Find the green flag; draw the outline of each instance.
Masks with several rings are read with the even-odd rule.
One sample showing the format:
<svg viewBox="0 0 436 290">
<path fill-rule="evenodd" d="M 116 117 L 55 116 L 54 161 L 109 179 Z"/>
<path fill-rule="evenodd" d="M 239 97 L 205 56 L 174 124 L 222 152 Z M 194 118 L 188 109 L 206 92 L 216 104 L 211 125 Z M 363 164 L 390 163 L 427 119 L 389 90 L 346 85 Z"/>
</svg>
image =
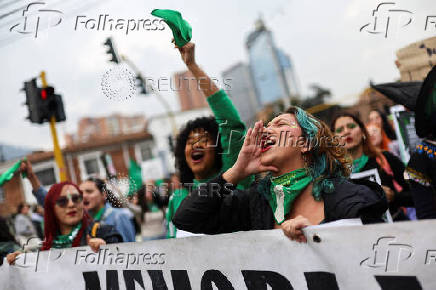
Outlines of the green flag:
<svg viewBox="0 0 436 290">
<path fill-rule="evenodd" d="M 192 29 L 190 25 L 187 21 L 183 19 L 180 12 L 174 10 L 162 9 L 154 9 L 151 13 L 152 15 L 163 19 L 165 23 L 169 26 L 172 31 L 175 42 L 176 45 L 180 48 L 190 41 L 192 37 Z"/>
<path fill-rule="evenodd" d="M 5 172 L 0 176 L 0 186 L 2 186 L 8 181 L 12 179 L 16 171 L 20 168 L 21 160 L 19 160 L 11 167 Z"/>
<path fill-rule="evenodd" d="M 132 159 L 130 159 L 129 172 L 129 191 L 128 195 L 132 195 L 140 189 L 142 185 L 142 176 L 141 167 Z"/>
</svg>

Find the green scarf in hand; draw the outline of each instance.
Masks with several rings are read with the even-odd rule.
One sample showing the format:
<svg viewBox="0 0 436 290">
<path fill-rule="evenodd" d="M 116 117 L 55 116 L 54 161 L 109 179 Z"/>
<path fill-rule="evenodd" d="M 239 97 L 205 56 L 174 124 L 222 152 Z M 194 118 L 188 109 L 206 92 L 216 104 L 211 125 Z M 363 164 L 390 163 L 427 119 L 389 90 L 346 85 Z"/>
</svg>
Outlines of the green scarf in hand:
<svg viewBox="0 0 436 290">
<path fill-rule="evenodd" d="M 270 192 L 271 198 L 269 199 L 269 203 L 273 211 L 275 220 L 279 225 L 284 222 L 286 216 L 289 212 L 291 208 L 294 201 L 300 194 L 313 180 L 309 173 L 307 169 L 303 168 L 298 169 L 277 177 L 272 177 L 271 180 Z"/>
<path fill-rule="evenodd" d="M 154 9 L 151 13 L 152 15 L 163 19 L 165 23 L 169 26 L 172 31 L 175 43 L 180 49 L 182 47 L 191 40 L 192 36 L 192 29 L 189 23 L 185 20 L 181 16 L 180 12 L 174 10 L 164 9 Z"/>
</svg>

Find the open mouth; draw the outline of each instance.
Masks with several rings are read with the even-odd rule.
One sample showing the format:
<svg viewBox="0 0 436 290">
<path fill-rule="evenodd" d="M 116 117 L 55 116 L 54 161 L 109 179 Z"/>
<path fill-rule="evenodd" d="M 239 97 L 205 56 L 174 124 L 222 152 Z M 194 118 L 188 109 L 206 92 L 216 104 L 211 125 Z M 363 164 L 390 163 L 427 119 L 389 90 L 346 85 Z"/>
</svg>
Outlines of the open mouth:
<svg viewBox="0 0 436 290">
<path fill-rule="evenodd" d="M 345 139 L 346 143 L 350 143 L 354 140 L 350 137 L 348 137 Z"/>
<path fill-rule="evenodd" d="M 262 137 L 261 144 L 261 151 L 262 153 L 267 151 L 273 147 L 276 143 L 276 141 L 274 137 L 272 136 L 267 136 L 263 138 Z"/>
<path fill-rule="evenodd" d="M 191 158 L 193 163 L 198 163 L 202 162 L 203 159 L 205 154 L 203 153 L 205 152 L 201 151 L 194 150 L 191 154 Z"/>
<path fill-rule="evenodd" d="M 85 207 L 89 205 L 91 203 L 87 200 L 85 200 L 84 199 L 83 204 Z"/>
<path fill-rule="evenodd" d="M 70 211 L 72 212 L 68 212 L 67 215 L 70 216 L 75 216 L 77 212 L 78 211 Z"/>
</svg>

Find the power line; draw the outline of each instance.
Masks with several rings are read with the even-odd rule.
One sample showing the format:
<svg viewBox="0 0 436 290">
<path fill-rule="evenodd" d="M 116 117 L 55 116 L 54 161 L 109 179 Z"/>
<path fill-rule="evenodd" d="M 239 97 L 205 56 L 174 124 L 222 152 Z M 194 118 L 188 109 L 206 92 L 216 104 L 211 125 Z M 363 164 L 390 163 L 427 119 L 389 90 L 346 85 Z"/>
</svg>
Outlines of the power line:
<svg viewBox="0 0 436 290">
<path fill-rule="evenodd" d="M 23 0 L 20 0 L 16 1 L 18 0 L 15 0 L 11 1 L 0 6 L 0 10 L 1 9 L 3 8 L 11 5 L 22 1 Z"/>
<path fill-rule="evenodd" d="M 96 0 L 96 1 L 86 4 L 81 7 L 74 10 L 67 14 L 66 13 L 65 19 L 69 18 L 70 17 L 79 12 L 85 11 L 86 10 L 95 6 L 101 2 L 101 1 Z M 2 39 L 0 39 L 0 47 L 3 47 L 8 45 L 14 42 L 19 40 L 24 39 L 24 37 L 20 37 L 20 35 L 14 34 L 13 36 Z M 47 28 L 42 28 L 41 31 L 45 30 Z M 66 1 L 59 1 L 56 3 L 64 2 Z"/>
<path fill-rule="evenodd" d="M 13 14 L 18 11 L 21 10 L 27 6 L 23 6 L 18 8 L 17 8 L 9 12 L 2 15 L 0 15 L 0 20 L 12 14 Z"/>
</svg>

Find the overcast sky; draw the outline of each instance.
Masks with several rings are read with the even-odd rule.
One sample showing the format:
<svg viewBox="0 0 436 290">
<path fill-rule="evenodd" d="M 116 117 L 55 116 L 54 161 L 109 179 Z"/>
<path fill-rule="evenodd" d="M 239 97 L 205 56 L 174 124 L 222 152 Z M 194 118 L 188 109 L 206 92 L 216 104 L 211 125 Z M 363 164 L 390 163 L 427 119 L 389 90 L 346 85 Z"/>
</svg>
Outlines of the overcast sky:
<svg viewBox="0 0 436 290">
<path fill-rule="evenodd" d="M 59 25 L 41 31 L 36 39 L 33 34 L 21 34 L 14 30 L 10 32 L 10 27 L 22 21 L 21 10 L 4 17 L 4 15 L 30 2 L 22 0 L 8 6 L 9 0 L 0 0 L 0 80 L 1 86 L 0 143 L 48 149 L 52 147 L 48 125 L 35 125 L 26 120 L 27 108 L 21 104 L 25 101 L 25 94 L 19 91 L 24 81 L 36 76 L 44 69 L 47 74 L 47 80 L 63 97 L 67 117 L 67 121 L 58 125 L 58 133 L 63 144 L 63 134 L 75 132 L 79 118 L 87 116 L 105 116 L 114 112 L 125 113 L 142 113 L 149 117 L 163 112 L 163 108 L 155 97 L 138 95 L 123 101 L 109 99 L 102 93 L 101 82 L 103 74 L 114 66 L 109 61 L 102 44 L 107 36 L 112 36 L 120 53 L 127 55 L 137 65 L 144 75 L 156 78 L 172 76 L 174 72 L 183 70 L 184 66 L 178 54 L 171 44 L 171 31 L 167 28 L 162 31 L 134 31 L 126 35 L 124 31 L 107 31 L 86 30 L 82 24 L 74 30 L 77 15 L 97 19 L 100 14 L 109 14 L 109 18 L 138 19 L 154 18 L 149 13 L 156 8 L 174 9 L 180 11 L 193 27 L 193 40 L 197 46 L 197 62 L 212 76 L 221 78 L 221 72 L 237 62 L 248 60 L 244 42 L 249 32 L 253 30 L 255 20 L 261 15 L 269 29 L 273 31 L 276 45 L 290 55 L 304 95 L 310 93 L 308 86 L 314 82 L 331 89 L 335 102 L 349 104 L 368 84 L 370 79 L 377 83 L 394 81 L 400 77 L 394 64 L 396 51 L 407 44 L 436 35 L 434 24 L 425 31 L 426 15 L 436 15 L 436 4 L 435 0 L 397 1 L 394 9 L 408 10 L 414 13 L 390 14 L 392 18 L 387 39 L 383 34 L 372 34 L 365 31 L 359 32 L 360 28 L 367 23 L 373 23 L 372 11 L 382 1 L 364 0 L 316 0 L 301 1 L 277 0 L 263 1 L 257 0 L 235 1 L 228 0 L 212 1 L 135 1 L 85 1 L 69 0 L 46 1 L 48 8 L 63 11 L 62 21 Z M 179 107 L 176 95 L 172 92 L 162 92 L 175 110 Z M 411 16 L 412 21 L 408 26 L 401 27 Z"/>
</svg>

